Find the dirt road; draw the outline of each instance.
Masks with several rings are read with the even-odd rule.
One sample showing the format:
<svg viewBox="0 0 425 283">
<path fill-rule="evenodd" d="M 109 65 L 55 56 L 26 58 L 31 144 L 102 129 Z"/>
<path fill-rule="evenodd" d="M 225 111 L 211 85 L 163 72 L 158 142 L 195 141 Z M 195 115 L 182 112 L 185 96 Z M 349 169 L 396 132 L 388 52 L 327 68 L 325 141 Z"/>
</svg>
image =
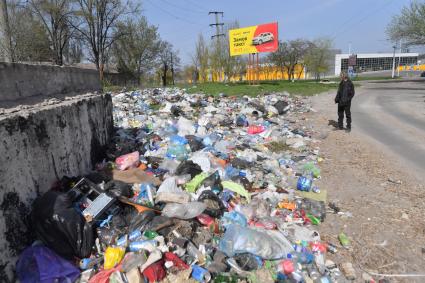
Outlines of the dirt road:
<svg viewBox="0 0 425 283">
<path fill-rule="evenodd" d="M 425 255 L 422 250 L 425 246 L 425 223 L 423 210 L 425 202 L 425 187 L 422 179 L 425 171 L 420 172 L 425 160 L 418 157 L 423 153 L 423 133 L 421 123 L 408 123 L 411 119 L 420 121 L 421 109 L 413 102 L 407 99 L 399 104 L 396 96 L 397 90 L 385 89 L 390 84 L 383 84 L 377 89 L 369 83 L 365 87 L 357 89 L 356 99 L 353 103 L 353 130 L 350 134 L 343 131 L 334 131 L 332 126 L 328 125 L 329 120 L 336 120 L 336 107 L 333 102 L 334 93 L 320 95 L 310 99 L 317 113 L 309 113 L 304 117 L 316 130 L 314 136 L 318 141 L 318 145 L 325 160 L 321 165 L 323 179 L 317 182 L 322 189 L 328 189 L 328 202 L 335 202 L 341 210 L 341 214 L 328 213 L 327 220 L 319 227 L 322 237 L 338 245 L 337 235 L 343 231 L 352 239 L 352 250 L 339 249 L 338 253 L 329 257 L 337 262 L 349 261 L 354 264 L 358 274 L 358 282 L 362 282 L 361 277 L 363 272 L 392 274 L 409 273 L 425 273 Z M 412 99 L 417 97 L 419 91 L 408 82 L 396 86 L 400 92 Z M 417 278 L 388 277 L 394 282 L 425 282 L 425 277 Z M 415 110 L 405 112 L 410 107 Z M 376 110 L 371 114 L 370 109 Z M 408 137 L 403 135 L 410 132 Z"/>
</svg>

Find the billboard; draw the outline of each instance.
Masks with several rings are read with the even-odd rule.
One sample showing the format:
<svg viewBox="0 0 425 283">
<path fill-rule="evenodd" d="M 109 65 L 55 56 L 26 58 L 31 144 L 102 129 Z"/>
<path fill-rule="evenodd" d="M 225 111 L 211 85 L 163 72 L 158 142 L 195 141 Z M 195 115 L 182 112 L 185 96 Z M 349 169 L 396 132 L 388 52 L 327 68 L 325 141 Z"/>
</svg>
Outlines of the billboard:
<svg viewBox="0 0 425 283">
<path fill-rule="evenodd" d="M 245 54 L 265 52 L 272 52 L 277 50 L 278 46 L 278 25 L 276 21 L 275 23 L 271 23 L 230 30 L 229 31 L 229 39 L 230 55 L 233 56 Z"/>
</svg>

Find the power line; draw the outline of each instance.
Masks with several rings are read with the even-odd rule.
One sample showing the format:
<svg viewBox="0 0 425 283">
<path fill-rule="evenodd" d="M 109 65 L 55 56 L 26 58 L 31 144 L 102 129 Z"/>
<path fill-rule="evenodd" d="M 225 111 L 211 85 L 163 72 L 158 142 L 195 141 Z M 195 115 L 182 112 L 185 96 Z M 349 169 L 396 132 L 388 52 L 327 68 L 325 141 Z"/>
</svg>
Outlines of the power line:
<svg viewBox="0 0 425 283">
<path fill-rule="evenodd" d="M 198 7 L 200 9 L 204 12 L 206 12 L 209 10 L 207 9 L 206 8 L 201 6 L 197 3 L 193 1 L 189 0 L 185 0 L 189 3 L 193 5 L 192 6 Z"/>
<path fill-rule="evenodd" d="M 356 23 L 354 24 L 357 25 L 358 25 L 367 19 L 372 15 L 378 12 L 380 12 L 392 5 L 395 0 L 391 0 L 388 4 L 388 2 L 367 14 Z M 339 35 L 345 32 L 353 27 L 353 25 L 349 25 L 349 26 L 344 28 L 338 32 L 333 35 L 335 36 L 331 37 L 332 40 L 336 39 Z M 350 20 L 354 17 L 351 17 L 349 21 L 346 22 L 352 21 Z"/>
<path fill-rule="evenodd" d="M 161 0 L 165 3 L 178 9 L 182 10 L 186 12 L 190 12 L 198 14 L 204 14 L 204 11 L 197 10 L 191 9 L 186 8 L 188 7 L 183 7 L 179 6 L 174 3 L 169 2 L 166 0 Z"/>
<path fill-rule="evenodd" d="M 190 24 L 197 25 L 201 25 L 198 23 L 193 22 L 181 17 L 177 16 L 170 12 L 155 4 L 151 1 L 149 0 L 145 0 L 148 2 L 153 6 L 157 8 L 163 12 L 174 18 L 185 22 Z"/>
</svg>

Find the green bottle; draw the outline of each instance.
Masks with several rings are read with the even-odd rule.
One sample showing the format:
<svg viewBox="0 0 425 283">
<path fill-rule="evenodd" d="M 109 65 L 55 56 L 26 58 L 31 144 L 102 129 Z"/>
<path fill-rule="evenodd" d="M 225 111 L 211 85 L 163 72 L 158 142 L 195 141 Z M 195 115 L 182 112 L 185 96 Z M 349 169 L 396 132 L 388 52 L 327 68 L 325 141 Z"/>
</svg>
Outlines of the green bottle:
<svg viewBox="0 0 425 283">
<path fill-rule="evenodd" d="M 159 235 L 158 233 L 154 231 L 146 230 L 143 234 L 143 236 L 147 238 L 148 239 L 153 239 Z"/>
<path fill-rule="evenodd" d="M 342 232 L 338 235 L 338 238 L 342 246 L 347 249 L 350 247 L 350 241 L 348 237 Z"/>
<path fill-rule="evenodd" d="M 314 225 L 319 225 L 321 221 L 320 222 L 320 218 L 316 217 L 313 215 L 309 213 L 307 215 L 308 220 L 309 218 L 311 222 Z"/>
</svg>

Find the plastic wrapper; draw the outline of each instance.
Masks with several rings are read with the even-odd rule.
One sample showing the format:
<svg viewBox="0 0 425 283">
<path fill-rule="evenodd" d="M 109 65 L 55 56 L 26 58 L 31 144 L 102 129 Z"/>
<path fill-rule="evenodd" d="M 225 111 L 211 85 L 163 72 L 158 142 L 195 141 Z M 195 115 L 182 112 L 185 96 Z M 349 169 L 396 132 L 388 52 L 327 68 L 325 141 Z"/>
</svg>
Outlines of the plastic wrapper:
<svg viewBox="0 0 425 283">
<path fill-rule="evenodd" d="M 221 224 L 225 227 L 227 227 L 231 225 L 239 225 L 245 227 L 247 226 L 247 221 L 246 217 L 242 214 L 238 212 L 234 211 L 230 212 L 225 212 L 222 218 L 221 219 Z"/>
<path fill-rule="evenodd" d="M 280 232 L 276 231 L 257 229 L 246 228 L 239 225 L 229 225 L 219 243 L 219 249 L 230 257 L 234 256 L 235 254 L 246 253 L 250 253 L 259 256 L 264 259 L 281 259 L 286 257 L 288 253 L 292 253 L 293 249 L 292 245 Z"/>
<path fill-rule="evenodd" d="M 106 270 L 114 268 L 116 265 L 120 263 L 124 256 L 125 252 L 125 248 L 119 247 L 108 247 L 105 252 L 104 257 L 104 269 Z"/>
<path fill-rule="evenodd" d="M 169 203 L 166 205 L 162 211 L 162 215 L 169 217 L 172 217 L 182 219 L 190 219 L 194 218 L 199 215 L 205 210 L 206 206 L 204 203 L 200 202 L 192 202 L 185 204 Z"/>
<path fill-rule="evenodd" d="M 123 155 L 115 159 L 116 166 L 118 170 L 125 170 L 129 168 L 134 168 L 138 166 L 139 164 L 139 160 L 140 156 L 138 151 L 136 151 L 131 153 Z"/>
</svg>

